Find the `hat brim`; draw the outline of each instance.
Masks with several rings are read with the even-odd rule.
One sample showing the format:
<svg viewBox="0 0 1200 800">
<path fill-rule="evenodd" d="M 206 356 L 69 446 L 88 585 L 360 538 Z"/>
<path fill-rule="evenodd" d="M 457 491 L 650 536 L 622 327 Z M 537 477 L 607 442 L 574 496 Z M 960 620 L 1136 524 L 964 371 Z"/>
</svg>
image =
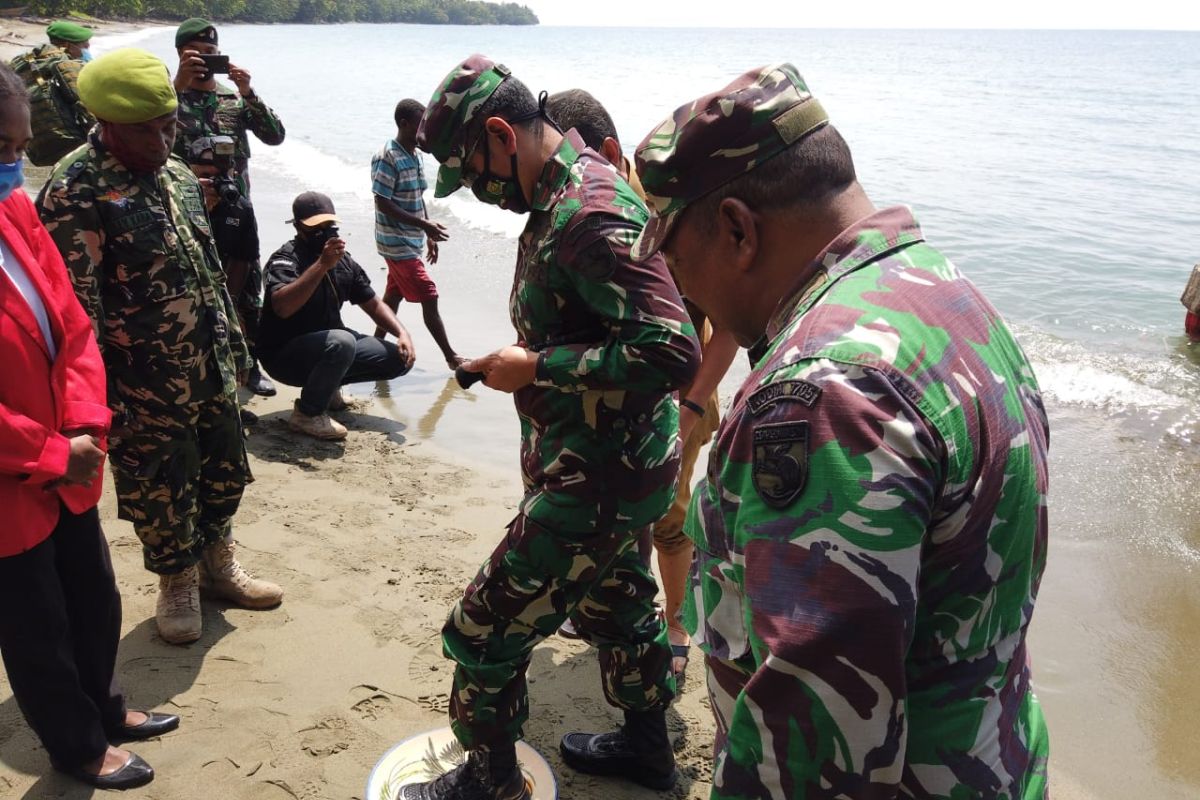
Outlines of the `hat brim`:
<svg viewBox="0 0 1200 800">
<path fill-rule="evenodd" d="M 658 253 L 669 237 L 683 209 L 679 209 L 662 216 L 652 214 L 641 233 L 631 249 L 631 256 L 634 261 L 640 263 L 648 260 Z"/>
<path fill-rule="evenodd" d="M 298 220 L 296 218 L 287 222 L 297 223 L 310 227 L 322 224 L 326 222 L 340 222 L 339 218 L 334 214 L 326 213 L 322 213 Z"/>
<path fill-rule="evenodd" d="M 436 199 L 446 197 L 457 191 L 461 186 L 462 167 L 458 166 L 442 165 L 438 171 L 434 195 Z"/>
</svg>

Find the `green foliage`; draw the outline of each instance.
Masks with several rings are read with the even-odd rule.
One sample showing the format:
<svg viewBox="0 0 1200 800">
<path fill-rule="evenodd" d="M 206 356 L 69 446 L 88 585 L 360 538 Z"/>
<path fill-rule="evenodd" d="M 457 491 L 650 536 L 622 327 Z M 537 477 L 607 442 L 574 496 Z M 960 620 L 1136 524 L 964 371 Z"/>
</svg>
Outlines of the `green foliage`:
<svg viewBox="0 0 1200 800">
<path fill-rule="evenodd" d="M 332 23 L 345 22 L 449 24 L 468 25 L 533 25 L 538 23 L 536 15 L 526 6 L 511 2 L 497 3 L 480 0 L 32 0 L 30 7 L 34 12 L 48 16 L 62 16 L 70 14 L 88 14 L 103 18 L 136 19 L 140 18 L 181 19 L 199 17 L 221 21 L 238 21 L 262 23 Z"/>
</svg>

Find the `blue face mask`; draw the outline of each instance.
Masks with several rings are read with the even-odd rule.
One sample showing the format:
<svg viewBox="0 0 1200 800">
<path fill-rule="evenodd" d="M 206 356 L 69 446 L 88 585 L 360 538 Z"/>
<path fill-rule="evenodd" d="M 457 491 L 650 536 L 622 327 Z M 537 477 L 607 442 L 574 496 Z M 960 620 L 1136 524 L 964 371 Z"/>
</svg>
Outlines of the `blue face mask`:
<svg viewBox="0 0 1200 800">
<path fill-rule="evenodd" d="M 89 49 L 84 49 L 81 53 L 81 61 L 84 63 L 90 62 L 93 57 Z"/>
<path fill-rule="evenodd" d="M 24 180 L 23 171 L 23 159 L 19 158 L 13 163 L 0 163 L 0 202 L 4 201 L 16 190 L 23 185 Z"/>
</svg>

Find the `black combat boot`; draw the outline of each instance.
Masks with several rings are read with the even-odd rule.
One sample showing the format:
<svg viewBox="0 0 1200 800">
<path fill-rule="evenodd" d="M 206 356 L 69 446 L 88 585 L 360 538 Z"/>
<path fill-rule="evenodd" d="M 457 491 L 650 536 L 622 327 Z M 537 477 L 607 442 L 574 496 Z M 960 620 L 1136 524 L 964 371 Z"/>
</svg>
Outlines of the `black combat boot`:
<svg viewBox="0 0 1200 800">
<path fill-rule="evenodd" d="M 429 782 L 406 785 L 400 788 L 395 800 L 530 800 L 529 792 L 523 775 L 517 763 L 514 744 L 504 747 L 494 748 L 490 751 L 470 750 L 465 763 Z"/>
<path fill-rule="evenodd" d="M 561 757 L 568 766 L 585 773 L 623 777 L 651 789 L 670 790 L 676 783 L 675 761 L 666 726 L 665 709 L 644 712 L 625 711 L 625 724 L 620 731 L 604 734 L 570 733 L 563 737 L 560 746 Z"/>
</svg>

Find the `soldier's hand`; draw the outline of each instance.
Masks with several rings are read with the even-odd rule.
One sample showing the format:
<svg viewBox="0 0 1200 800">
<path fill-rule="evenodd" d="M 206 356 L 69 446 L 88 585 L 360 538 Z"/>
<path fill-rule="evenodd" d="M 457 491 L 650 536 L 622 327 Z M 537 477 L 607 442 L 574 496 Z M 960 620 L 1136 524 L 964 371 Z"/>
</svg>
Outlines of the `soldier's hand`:
<svg viewBox="0 0 1200 800">
<path fill-rule="evenodd" d="M 229 64 L 229 77 L 235 84 L 243 97 L 247 97 L 254 93 L 251 87 L 251 76 L 249 72 L 231 63 Z"/>
<path fill-rule="evenodd" d="M 431 220 L 427 220 L 424 230 L 430 242 L 441 242 L 448 239 L 448 232 L 444 225 L 440 223 Z"/>
<path fill-rule="evenodd" d="M 62 479 L 63 483 L 90 485 L 97 477 L 105 454 L 99 447 L 99 439 L 89 434 L 83 434 L 70 439 L 70 449 L 66 471 Z"/>
<path fill-rule="evenodd" d="M 508 346 L 482 357 L 463 363 L 462 368 L 471 372 L 478 372 L 484 375 L 483 382 L 491 388 L 510 393 L 514 392 L 532 383 L 536 377 L 537 353 L 518 346 Z"/>
<path fill-rule="evenodd" d="M 174 85 L 177 92 L 181 92 L 189 88 L 194 81 L 204 79 L 209 71 L 198 51 L 192 50 L 183 50 L 180 55 L 179 65 L 174 80 Z"/>
<path fill-rule="evenodd" d="M 319 266 L 326 272 L 332 269 L 345 253 L 345 242 L 340 238 L 334 238 L 327 241 L 324 246 L 318 261 Z"/>
<path fill-rule="evenodd" d="M 427 259 L 430 264 L 436 264 L 438 259 L 439 251 L 438 245 L 431 238 L 427 242 Z"/>
</svg>

